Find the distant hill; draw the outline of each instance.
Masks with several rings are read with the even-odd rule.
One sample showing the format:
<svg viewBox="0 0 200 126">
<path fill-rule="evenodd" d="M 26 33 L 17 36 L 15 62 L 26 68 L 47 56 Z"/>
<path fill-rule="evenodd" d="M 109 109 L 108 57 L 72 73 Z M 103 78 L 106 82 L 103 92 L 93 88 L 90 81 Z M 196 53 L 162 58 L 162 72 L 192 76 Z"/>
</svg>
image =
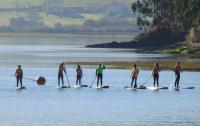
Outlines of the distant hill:
<svg viewBox="0 0 200 126">
<path fill-rule="evenodd" d="M 28 31 L 35 32 L 99 32 L 119 32 L 117 33 L 126 32 L 136 32 L 136 26 L 135 24 L 136 20 L 136 15 L 131 13 L 131 8 L 132 0 L 0 0 L 0 32 L 30 32 Z"/>
</svg>

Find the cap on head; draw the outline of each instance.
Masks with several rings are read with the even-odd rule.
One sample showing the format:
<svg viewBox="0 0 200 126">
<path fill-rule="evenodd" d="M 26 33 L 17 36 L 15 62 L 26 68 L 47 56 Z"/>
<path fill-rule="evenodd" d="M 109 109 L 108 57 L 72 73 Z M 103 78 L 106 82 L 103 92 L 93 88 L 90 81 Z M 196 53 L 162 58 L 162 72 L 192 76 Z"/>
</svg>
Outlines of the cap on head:
<svg viewBox="0 0 200 126">
<path fill-rule="evenodd" d="M 21 68 L 21 65 L 18 65 L 18 68 Z"/>
</svg>

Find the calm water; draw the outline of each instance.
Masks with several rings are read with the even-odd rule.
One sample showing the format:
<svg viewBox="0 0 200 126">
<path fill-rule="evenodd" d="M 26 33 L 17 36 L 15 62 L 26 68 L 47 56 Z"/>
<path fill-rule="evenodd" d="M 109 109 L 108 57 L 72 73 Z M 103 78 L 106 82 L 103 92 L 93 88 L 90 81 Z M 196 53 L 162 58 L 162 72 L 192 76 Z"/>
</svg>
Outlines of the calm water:
<svg viewBox="0 0 200 126">
<path fill-rule="evenodd" d="M 84 48 L 84 46 L 88 44 L 92 44 L 104 42 L 119 41 L 128 41 L 132 39 L 132 35 L 80 35 L 50 34 L 38 35 L 40 34 L 32 35 L 28 34 L 24 35 L 8 35 L 4 34 L 0 36 L 0 66 L 13 67 L 17 64 L 21 64 L 24 66 L 32 67 L 33 66 L 42 67 L 46 67 L 48 66 L 53 67 L 59 63 L 65 61 L 98 61 L 125 61 L 142 60 L 163 59 L 161 58 L 175 57 L 170 55 L 150 54 L 138 54 L 134 53 L 134 50 L 114 49 L 98 49 Z"/>
<path fill-rule="evenodd" d="M 55 126 L 103 126 L 152 126 L 156 125 L 167 126 L 200 126 L 200 110 L 199 103 L 200 91 L 199 72 L 191 72 L 183 71 L 181 83 L 183 87 L 192 86 L 197 87 L 193 90 L 182 90 L 178 91 L 170 90 L 162 90 L 156 91 L 146 90 L 130 91 L 123 88 L 130 84 L 130 70 L 126 69 L 106 69 L 104 75 L 104 83 L 110 85 L 110 89 L 99 90 L 87 88 L 79 89 L 71 89 L 59 90 L 56 88 L 57 80 L 57 66 L 60 61 L 83 61 L 87 60 L 91 61 L 96 60 L 110 61 L 111 59 L 116 61 L 120 60 L 124 61 L 147 58 L 160 58 L 169 57 L 166 55 L 150 55 L 146 54 L 142 55 L 137 54 L 133 54 L 131 50 L 86 49 L 81 47 L 91 42 L 108 41 L 111 39 L 121 40 L 125 39 L 127 40 L 131 38 L 130 36 L 99 36 L 93 37 L 85 36 L 79 37 L 69 36 L 65 37 L 61 36 L 56 37 L 40 36 L 35 37 L 27 36 L 14 36 L 13 38 L 9 36 L 1 36 L 0 39 L 1 44 L 0 49 L 0 121 L 0 125 L 5 126 Z M 15 71 L 15 66 L 20 63 L 24 66 L 24 73 L 26 77 L 35 78 L 41 75 L 47 78 L 46 86 L 38 87 L 34 81 L 24 80 L 24 84 L 27 88 L 26 90 L 18 91 L 15 90 L 15 78 L 11 77 Z M 173 72 L 169 71 L 162 71 L 160 77 L 160 82 L 162 86 L 169 86 L 173 79 Z M 90 85 L 94 77 L 95 69 L 83 66 L 84 74 L 83 83 Z M 75 79 L 75 66 L 66 66 L 68 72 L 70 84 L 74 85 Z M 152 71 L 146 70 L 141 70 L 138 82 L 140 84 L 144 82 L 150 75 Z M 151 86 L 152 80 L 147 83 L 147 86 Z M 43 42 L 41 47 L 39 41 Z"/>
</svg>

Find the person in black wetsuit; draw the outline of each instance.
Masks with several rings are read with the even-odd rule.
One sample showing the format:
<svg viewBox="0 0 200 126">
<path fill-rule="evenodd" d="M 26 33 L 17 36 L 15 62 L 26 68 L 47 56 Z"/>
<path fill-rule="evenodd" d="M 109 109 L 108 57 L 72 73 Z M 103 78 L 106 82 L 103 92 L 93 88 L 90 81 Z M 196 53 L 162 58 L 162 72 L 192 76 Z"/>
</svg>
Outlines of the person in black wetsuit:
<svg viewBox="0 0 200 126">
<path fill-rule="evenodd" d="M 175 66 L 174 65 L 175 78 L 176 76 L 175 83 L 175 87 L 178 88 L 179 88 L 180 74 L 182 71 L 181 67 L 180 62 L 177 62 Z"/>
<path fill-rule="evenodd" d="M 154 82 L 153 83 L 154 88 L 155 87 L 157 83 L 157 87 L 159 87 L 159 76 L 160 68 L 158 63 L 156 62 L 155 62 L 153 67 L 152 74 Z"/>
<path fill-rule="evenodd" d="M 58 85 L 60 88 L 60 79 L 62 82 L 62 86 L 64 86 L 63 71 L 66 75 L 66 70 L 64 64 L 65 63 L 61 63 L 59 66 L 58 73 Z"/>
</svg>

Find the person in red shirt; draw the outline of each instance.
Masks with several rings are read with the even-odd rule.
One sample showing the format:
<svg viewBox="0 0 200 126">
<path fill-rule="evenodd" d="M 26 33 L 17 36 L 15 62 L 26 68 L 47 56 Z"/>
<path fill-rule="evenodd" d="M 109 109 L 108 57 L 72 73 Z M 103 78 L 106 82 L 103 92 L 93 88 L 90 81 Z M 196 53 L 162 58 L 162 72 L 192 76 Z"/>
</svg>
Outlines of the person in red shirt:
<svg viewBox="0 0 200 126">
<path fill-rule="evenodd" d="M 15 74 L 17 82 L 16 88 L 17 87 L 19 86 L 19 81 L 22 88 L 22 81 L 23 75 L 23 71 L 20 64 L 19 66 L 18 64 L 18 68 L 16 70 Z"/>
</svg>

